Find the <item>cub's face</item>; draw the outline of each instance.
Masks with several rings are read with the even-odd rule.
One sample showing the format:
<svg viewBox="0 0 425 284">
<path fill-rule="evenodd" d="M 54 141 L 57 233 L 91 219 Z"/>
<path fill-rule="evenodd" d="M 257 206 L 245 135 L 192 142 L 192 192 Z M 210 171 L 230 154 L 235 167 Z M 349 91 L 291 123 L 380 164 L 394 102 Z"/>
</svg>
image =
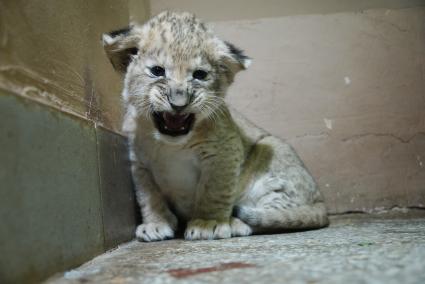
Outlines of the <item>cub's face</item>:
<svg viewBox="0 0 425 284">
<path fill-rule="evenodd" d="M 129 100 L 137 109 L 139 113 L 152 120 L 157 130 L 162 134 L 172 136 L 179 136 L 188 134 L 192 130 L 194 123 L 206 118 L 212 119 L 219 114 L 220 108 L 223 103 L 224 90 L 228 84 L 219 65 L 217 65 L 203 52 L 194 51 L 184 56 L 179 56 L 181 51 L 175 52 L 172 46 L 165 46 L 164 49 L 157 48 L 154 52 L 140 53 L 136 55 L 128 67 L 125 82 Z"/>
<path fill-rule="evenodd" d="M 226 90 L 233 80 L 235 73 L 249 65 L 249 59 L 236 47 L 217 38 L 197 19 L 193 15 L 186 13 L 180 14 L 165 12 L 160 14 L 142 26 L 135 25 L 130 28 L 103 35 L 104 47 L 114 67 L 125 76 L 125 83 L 123 95 L 126 103 L 134 106 L 139 115 L 151 121 L 161 136 L 170 137 L 178 137 L 187 136 L 192 130 L 195 124 L 205 119 L 214 120 L 216 116 L 220 114 L 224 96 Z"/>
</svg>

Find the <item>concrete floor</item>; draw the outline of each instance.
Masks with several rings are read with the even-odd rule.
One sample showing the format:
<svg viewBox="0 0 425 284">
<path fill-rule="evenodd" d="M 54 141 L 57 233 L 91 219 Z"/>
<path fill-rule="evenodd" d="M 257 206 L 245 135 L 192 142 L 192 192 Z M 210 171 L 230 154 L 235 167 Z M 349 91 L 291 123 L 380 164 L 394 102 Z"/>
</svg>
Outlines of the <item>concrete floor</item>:
<svg viewBox="0 0 425 284">
<path fill-rule="evenodd" d="M 114 250 L 100 256 L 76 269 L 52 278 L 45 283 L 386 283 L 425 283 L 425 210 L 415 212 L 372 215 L 356 214 L 333 217 L 331 227 L 320 230 L 272 235 L 265 235 L 214 241 L 204 241 L 192 242 L 181 240 L 175 240 L 153 243 L 142 243 L 135 241 L 125 244 Z"/>
</svg>

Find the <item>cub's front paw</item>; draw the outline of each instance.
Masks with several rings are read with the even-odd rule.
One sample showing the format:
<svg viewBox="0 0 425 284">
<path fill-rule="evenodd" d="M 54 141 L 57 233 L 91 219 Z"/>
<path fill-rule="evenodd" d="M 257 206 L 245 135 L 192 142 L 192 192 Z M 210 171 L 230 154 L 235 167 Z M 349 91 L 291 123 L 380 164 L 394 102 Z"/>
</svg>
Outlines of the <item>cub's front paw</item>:
<svg viewBox="0 0 425 284">
<path fill-rule="evenodd" d="M 231 228 L 228 222 L 218 222 L 215 220 L 210 220 L 196 219 L 189 222 L 186 229 L 185 234 L 185 240 L 203 240 L 222 239 L 231 237 Z"/>
<path fill-rule="evenodd" d="M 248 236 L 252 234 L 253 232 L 252 228 L 241 220 L 239 218 L 231 217 L 231 219 L 230 224 L 232 237 L 237 237 Z"/>
<path fill-rule="evenodd" d="M 174 231 L 171 226 L 166 223 L 145 223 L 147 224 L 142 224 L 137 227 L 136 232 L 136 238 L 140 241 L 150 242 L 155 241 L 159 241 L 167 239 L 170 239 L 174 237 Z"/>
</svg>

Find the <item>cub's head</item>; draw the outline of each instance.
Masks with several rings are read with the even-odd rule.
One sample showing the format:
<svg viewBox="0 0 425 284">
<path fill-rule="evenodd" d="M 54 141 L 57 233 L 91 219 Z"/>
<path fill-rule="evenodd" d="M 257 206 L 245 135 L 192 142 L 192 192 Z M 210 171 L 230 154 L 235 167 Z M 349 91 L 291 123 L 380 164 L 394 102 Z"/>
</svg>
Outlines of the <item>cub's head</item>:
<svg viewBox="0 0 425 284">
<path fill-rule="evenodd" d="M 163 12 L 143 25 L 134 25 L 128 28 L 102 35 L 105 50 L 114 68 L 125 76 L 123 96 L 126 103 L 133 106 L 139 115 L 151 120 L 160 134 L 174 137 L 187 135 L 196 123 L 205 119 L 212 119 L 221 112 L 225 92 L 237 72 L 248 67 L 251 60 L 232 44 L 219 39 L 198 19 L 194 15 L 187 13 L 179 13 Z"/>
</svg>

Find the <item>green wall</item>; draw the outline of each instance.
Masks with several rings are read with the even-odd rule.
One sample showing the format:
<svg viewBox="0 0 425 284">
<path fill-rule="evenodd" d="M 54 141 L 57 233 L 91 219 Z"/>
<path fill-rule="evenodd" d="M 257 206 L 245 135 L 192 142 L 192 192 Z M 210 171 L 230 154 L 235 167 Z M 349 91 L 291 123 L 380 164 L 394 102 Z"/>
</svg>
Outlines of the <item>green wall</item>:
<svg viewBox="0 0 425 284">
<path fill-rule="evenodd" d="M 102 128 L 96 128 L 94 124 L 0 90 L 0 219 L 2 223 L 0 227 L 0 283 L 12 283 L 35 282 L 57 272 L 76 266 L 118 244 L 133 238 L 136 221 L 134 200 L 126 148 L 126 141 L 123 137 Z"/>
</svg>

